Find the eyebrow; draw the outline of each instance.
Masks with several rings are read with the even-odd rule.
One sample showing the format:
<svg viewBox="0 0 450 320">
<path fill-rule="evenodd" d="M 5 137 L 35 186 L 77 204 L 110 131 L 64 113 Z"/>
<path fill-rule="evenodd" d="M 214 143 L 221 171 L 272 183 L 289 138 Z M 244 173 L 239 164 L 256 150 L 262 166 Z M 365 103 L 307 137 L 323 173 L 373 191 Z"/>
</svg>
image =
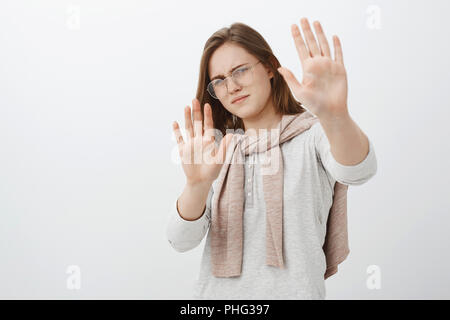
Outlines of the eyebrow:
<svg viewBox="0 0 450 320">
<path fill-rule="evenodd" d="M 241 64 L 236 66 L 232 68 L 229 72 L 231 73 L 236 69 L 244 65 L 249 64 L 247 63 L 243 63 Z M 224 75 L 220 74 L 221 75 L 218 75 L 212 78 L 211 81 L 213 81 L 214 80 L 222 77 L 223 79 Z"/>
</svg>

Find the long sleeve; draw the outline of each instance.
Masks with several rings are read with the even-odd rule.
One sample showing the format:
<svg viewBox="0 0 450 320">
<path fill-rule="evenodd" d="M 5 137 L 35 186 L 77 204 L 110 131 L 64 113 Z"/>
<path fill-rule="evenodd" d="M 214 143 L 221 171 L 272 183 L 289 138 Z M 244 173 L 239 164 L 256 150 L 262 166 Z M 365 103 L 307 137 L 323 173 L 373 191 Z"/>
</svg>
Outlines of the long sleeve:
<svg viewBox="0 0 450 320">
<path fill-rule="evenodd" d="M 198 246 L 209 229 L 211 217 L 211 204 L 213 193 L 213 187 L 210 188 L 206 203 L 206 207 L 201 217 L 193 221 L 187 220 L 181 217 L 177 209 L 177 204 L 175 200 L 169 217 L 166 231 L 166 235 L 169 242 L 174 249 L 179 252 L 184 252 L 192 249 Z"/>
<path fill-rule="evenodd" d="M 316 155 L 327 172 L 337 181 L 343 184 L 350 185 L 360 185 L 366 182 L 377 173 L 377 161 L 373 144 L 369 137 L 369 151 L 364 160 L 358 164 L 349 166 L 338 163 L 333 156 L 330 149 L 330 144 L 325 132 L 320 122 L 316 122 L 310 129 L 314 136 L 314 140 L 316 151 Z"/>
</svg>

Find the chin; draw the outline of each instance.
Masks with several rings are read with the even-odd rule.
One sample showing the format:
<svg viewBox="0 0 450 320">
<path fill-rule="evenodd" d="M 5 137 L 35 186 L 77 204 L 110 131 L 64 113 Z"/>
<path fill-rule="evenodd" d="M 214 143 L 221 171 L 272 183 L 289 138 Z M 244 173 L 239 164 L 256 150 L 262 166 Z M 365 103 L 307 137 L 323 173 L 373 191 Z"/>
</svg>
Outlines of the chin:
<svg viewBox="0 0 450 320">
<path fill-rule="evenodd" d="M 246 105 L 244 106 L 243 107 L 241 111 L 240 109 L 240 114 L 242 114 L 242 117 L 240 118 L 250 118 L 255 117 L 262 112 L 264 108 L 258 108 L 253 106 L 255 105 Z"/>
</svg>

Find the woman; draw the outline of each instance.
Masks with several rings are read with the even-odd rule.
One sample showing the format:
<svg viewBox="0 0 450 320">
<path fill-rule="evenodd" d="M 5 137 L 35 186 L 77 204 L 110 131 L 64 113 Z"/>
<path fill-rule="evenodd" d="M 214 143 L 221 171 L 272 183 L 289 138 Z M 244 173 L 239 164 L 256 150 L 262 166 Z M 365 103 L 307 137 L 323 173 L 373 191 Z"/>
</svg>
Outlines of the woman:
<svg viewBox="0 0 450 320">
<path fill-rule="evenodd" d="M 299 83 L 290 71 L 282 67 L 261 35 L 245 24 L 235 23 L 214 33 L 206 43 L 201 61 L 197 95 L 193 102 L 193 125 L 189 105 L 185 109 L 186 142 L 182 137 L 177 121 L 173 124 L 183 168 L 187 179 L 185 188 L 175 204 L 167 229 L 168 240 L 177 251 L 184 252 L 197 246 L 209 230 L 202 258 L 200 274 L 196 284 L 194 298 L 199 299 L 324 299 L 326 294 L 324 280 L 337 271 L 337 263 L 343 262 L 349 250 L 342 250 L 332 269 L 327 265 L 328 257 L 324 252 L 328 219 L 333 206 L 338 186 L 359 185 L 369 180 L 377 171 L 376 158 L 372 143 L 351 118 L 347 106 L 347 81 L 340 42 L 337 36 L 333 37 L 335 56 L 332 60 L 328 43 L 319 21 L 314 22 L 317 41 L 305 17 L 300 22 L 305 36 L 306 44 L 297 25 L 292 25 L 292 34 L 303 69 L 303 82 Z M 274 139 L 262 134 L 264 130 L 276 133 Z M 329 247 L 343 246 L 342 244 L 330 243 Z M 346 239 L 342 232 L 337 239 Z M 273 170 L 267 174 L 268 164 Z"/>
</svg>

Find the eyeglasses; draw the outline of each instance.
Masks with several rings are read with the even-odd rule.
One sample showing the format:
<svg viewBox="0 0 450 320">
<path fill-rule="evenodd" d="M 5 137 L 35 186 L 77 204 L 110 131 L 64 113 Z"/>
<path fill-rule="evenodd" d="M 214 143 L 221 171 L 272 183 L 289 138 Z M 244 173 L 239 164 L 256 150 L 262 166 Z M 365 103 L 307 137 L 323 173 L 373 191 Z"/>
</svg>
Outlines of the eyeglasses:
<svg viewBox="0 0 450 320">
<path fill-rule="evenodd" d="M 213 98 L 218 99 L 223 98 L 227 94 L 228 90 L 227 81 L 229 77 L 231 77 L 234 83 L 240 86 L 246 86 L 251 84 L 253 80 L 253 70 L 256 65 L 262 61 L 258 61 L 252 65 L 245 65 L 233 71 L 230 76 L 226 77 L 225 79 L 216 79 L 210 82 L 207 87 L 208 92 Z"/>
</svg>

